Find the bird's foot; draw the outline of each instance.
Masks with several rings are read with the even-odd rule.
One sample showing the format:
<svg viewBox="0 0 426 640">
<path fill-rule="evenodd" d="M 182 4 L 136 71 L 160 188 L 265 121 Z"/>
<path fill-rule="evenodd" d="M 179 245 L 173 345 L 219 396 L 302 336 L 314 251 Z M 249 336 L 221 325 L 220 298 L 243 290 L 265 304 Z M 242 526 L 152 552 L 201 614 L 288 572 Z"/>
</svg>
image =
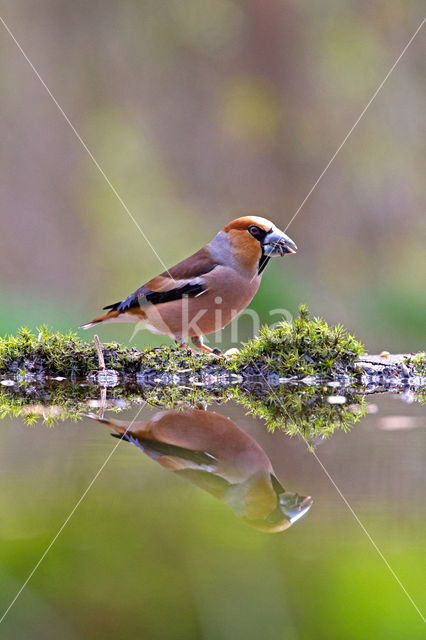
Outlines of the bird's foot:
<svg viewBox="0 0 426 640">
<path fill-rule="evenodd" d="M 221 355 L 222 355 L 222 352 L 217 348 L 212 348 L 207 346 L 204 342 L 202 336 L 194 336 L 193 338 L 192 336 L 192 341 L 195 346 L 210 354 L 214 356 Z"/>
<path fill-rule="evenodd" d="M 179 340 L 175 340 L 175 341 L 177 348 L 181 348 L 182 349 L 191 351 L 193 353 L 199 353 L 194 349 L 190 346 L 190 345 L 185 342 Z"/>
</svg>

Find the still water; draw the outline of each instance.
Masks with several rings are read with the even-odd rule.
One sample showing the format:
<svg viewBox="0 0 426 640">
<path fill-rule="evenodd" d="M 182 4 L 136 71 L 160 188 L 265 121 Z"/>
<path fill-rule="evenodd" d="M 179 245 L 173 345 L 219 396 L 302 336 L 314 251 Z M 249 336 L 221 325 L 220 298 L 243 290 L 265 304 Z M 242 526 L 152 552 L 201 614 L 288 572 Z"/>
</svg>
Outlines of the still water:
<svg viewBox="0 0 426 640">
<path fill-rule="evenodd" d="M 400 395 L 374 394 L 368 397 L 364 418 L 347 430 L 337 429 L 327 438 L 308 439 L 267 429 L 264 421 L 236 402 L 168 408 L 135 403 L 120 412 L 100 409 L 93 400 L 84 419 L 28 426 L 21 417 L 6 417 L 0 424 L 1 587 L 0 606 L 5 611 L 62 526 L 66 524 L 0 626 L 0 638 L 112 638 L 236 640 L 240 639 L 426 638 L 422 615 L 426 610 L 425 550 L 426 534 L 426 418 L 423 404 L 403 401 Z"/>
</svg>

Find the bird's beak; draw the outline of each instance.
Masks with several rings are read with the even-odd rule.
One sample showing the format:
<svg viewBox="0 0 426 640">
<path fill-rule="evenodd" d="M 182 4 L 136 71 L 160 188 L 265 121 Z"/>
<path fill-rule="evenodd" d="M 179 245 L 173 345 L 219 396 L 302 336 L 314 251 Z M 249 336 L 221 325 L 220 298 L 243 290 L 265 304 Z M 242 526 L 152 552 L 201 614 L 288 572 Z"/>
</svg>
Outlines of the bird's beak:
<svg viewBox="0 0 426 640">
<path fill-rule="evenodd" d="M 284 233 L 278 229 L 274 228 L 266 234 L 263 244 L 265 255 L 270 257 L 279 256 L 283 256 L 287 254 L 293 254 L 297 252 L 297 247 L 293 240 Z"/>
</svg>

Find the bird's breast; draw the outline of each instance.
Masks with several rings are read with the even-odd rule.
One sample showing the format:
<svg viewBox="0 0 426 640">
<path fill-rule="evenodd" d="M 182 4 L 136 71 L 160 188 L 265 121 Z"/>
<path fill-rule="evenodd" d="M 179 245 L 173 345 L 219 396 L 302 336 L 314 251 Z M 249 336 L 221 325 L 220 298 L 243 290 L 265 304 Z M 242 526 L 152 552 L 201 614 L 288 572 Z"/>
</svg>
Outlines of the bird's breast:
<svg viewBox="0 0 426 640">
<path fill-rule="evenodd" d="M 179 336 L 193 336 L 213 333 L 225 327 L 250 304 L 259 287 L 260 276 L 248 277 L 230 267 L 219 265 L 203 278 L 207 287 L 205 292 L 195 297 L 190 297 L 161 304 L 144 307 L 148 325 L 157 327 L 159 332 L 170 335 Z"/>
</svg>

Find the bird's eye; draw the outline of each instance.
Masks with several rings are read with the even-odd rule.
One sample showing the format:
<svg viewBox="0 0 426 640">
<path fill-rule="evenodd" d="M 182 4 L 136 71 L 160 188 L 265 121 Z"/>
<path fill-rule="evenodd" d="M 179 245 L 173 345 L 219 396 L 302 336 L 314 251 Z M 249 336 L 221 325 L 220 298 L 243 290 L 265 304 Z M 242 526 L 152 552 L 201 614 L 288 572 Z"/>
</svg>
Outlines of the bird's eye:
<svg viewBox="0 0 426 640">
<path fill-rule="evenodd" d="M 255 225 L 252 225 L 248 227 L 249 234 L 250 233 L 253 237 L 257 238 L 261 237 L 262 233 L 262 231 L 259 227 Z"/>
</svg>

